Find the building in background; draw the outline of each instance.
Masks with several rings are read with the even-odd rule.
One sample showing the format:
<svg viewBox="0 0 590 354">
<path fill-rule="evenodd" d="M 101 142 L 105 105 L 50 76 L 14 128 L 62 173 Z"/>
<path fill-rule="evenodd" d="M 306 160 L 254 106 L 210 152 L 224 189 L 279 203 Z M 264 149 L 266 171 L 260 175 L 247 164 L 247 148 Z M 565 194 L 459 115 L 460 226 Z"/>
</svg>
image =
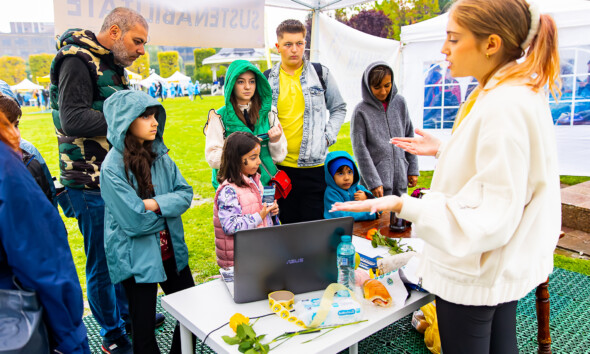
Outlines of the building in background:
<svg viewBox="0 0 590 354">
<path fill-rule="evenodd" d="M 0 33 L 0 53 L 4 55 L 21 57 L 27 62 L 29 55 L 34 54 L 47 53 L 52 54 L 56 53 L 54 29 L 54 23 L 50 22 L 10 22 L 11 33 Z"/>
</svg>

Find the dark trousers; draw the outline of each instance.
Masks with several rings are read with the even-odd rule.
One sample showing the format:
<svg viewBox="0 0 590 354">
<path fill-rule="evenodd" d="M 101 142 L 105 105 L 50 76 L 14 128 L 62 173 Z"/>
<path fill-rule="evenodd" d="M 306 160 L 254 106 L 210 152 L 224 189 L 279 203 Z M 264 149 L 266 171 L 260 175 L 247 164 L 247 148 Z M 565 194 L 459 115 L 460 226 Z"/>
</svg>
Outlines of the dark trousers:
<svg viewBox="0 0 590 354">
<path fill-rule="evenodd" d="M 437 296 L 436 303 L 437 317 L 443 353 L 448 354 L 464 353 L 469 354 L 473 353 L 484 354 L 507 354 L 518 353 L 516 333 L 516 315 L 517 301 L 505 303 L 494 306 L 472 306 L 460 305 L 445 301 Z"/>
<path fill-rule="evenodd" d="M 129 301 L 129 311 L 131 319 L 133 353 L 160 353 L 154 333 L 155 329 L 155 320 L 157 296 L 157 283 L 136 283 L 134 278 L 132 277 L 122 282 Z M 164 261 L 164 266 L 167 280 L 161 283 L 160 286 L 166 295 L 174 293 L 194 286 L 194 281 L 188 266 L 177 273 L 174 257 Z M 181 353 L 180 340 L 180 329 L 177 321 L 174 333 L 170 353 Z"/>
<path fill-rule="evenodd" d="M 308 168 L 298 168 L 279 166 L 280 169 L 285 171 L 291 180 L 292 184 L 292 189 L 287 198 L 278 200 L 279 210 L 279 218 L 282 224 L 286 224 L 323 219 L 323 215 L 324 207 L 323 202 L 326 185 L 325 179 L 324 166 Z"/>
</svg>

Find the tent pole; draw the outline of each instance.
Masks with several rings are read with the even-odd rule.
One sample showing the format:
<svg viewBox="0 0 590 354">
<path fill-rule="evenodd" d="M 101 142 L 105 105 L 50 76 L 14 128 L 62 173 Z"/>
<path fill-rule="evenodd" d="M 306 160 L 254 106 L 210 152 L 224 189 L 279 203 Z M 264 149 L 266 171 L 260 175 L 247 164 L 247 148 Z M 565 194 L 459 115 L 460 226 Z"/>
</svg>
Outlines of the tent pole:
<svg viewBox="0 0 590 354">
<path fill-rule="evenodd" d="M 314 8 L 312 16 L 312 27 L 310 51 L 310 61 L 315 62 L 319 62 L 319 51 L 318 47 L 319 43 L 318 44 L 319 36 L 319 16 L 320 12 L 319 8 Z"/>
<path fill-rule="evenodd" d="M 267 64 L 268 69 L 272 68 L 271 56 L 270 55 L 270 45 L 268 37 L 267 28 L 268 23 L 266 10 L 264 13 L 264 27 L 265 47 L 265 53 Z"/>
</svg>

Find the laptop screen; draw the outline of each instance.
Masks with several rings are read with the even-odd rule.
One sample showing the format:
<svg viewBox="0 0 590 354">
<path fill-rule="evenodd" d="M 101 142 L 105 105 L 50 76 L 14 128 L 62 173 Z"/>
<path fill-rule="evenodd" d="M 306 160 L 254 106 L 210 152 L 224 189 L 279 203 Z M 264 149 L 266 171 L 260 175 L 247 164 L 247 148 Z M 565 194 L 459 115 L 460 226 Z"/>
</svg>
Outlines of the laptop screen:
<svg viewBox="0 0 590 354">
<path fill-rule="evenodd" d="M 249 230 L 239 231 L 234 235 L 234 302 L 241 303 L 266 299 L 270 292 L 280 290 L 289 290 L 295 294 L 324 289 L 331 283 L 337 282 L 337 264 L 336 250 L 342 235 L 352 235 L 354 219 L 349 217 L 312 221 Z"/>
</svg>

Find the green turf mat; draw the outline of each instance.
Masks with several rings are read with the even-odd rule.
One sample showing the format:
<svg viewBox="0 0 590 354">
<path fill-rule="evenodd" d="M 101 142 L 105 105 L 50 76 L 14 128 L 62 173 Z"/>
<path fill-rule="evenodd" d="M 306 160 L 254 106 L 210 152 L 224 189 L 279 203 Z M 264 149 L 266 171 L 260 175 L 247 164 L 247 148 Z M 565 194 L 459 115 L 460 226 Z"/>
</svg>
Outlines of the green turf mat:
<svg viewBox="0 0 590 354">
<path fill-rule="evenodd" d="M 590 277 L 578 273 L 556 268 L 549 278 L 550 308 L 550 323 L 553 353 L 583 353 L 590 354 Z M 411 316 L 410 314 L 373 335 L 359 342 L 358 353 L 428 354 L 429 352 L 424 343 L 423 336 L 414 330 L 411 325 Z M 517 308 L 517 336 L 519 353 L 536 353 L 538 348 L 535 300 L 535 289 L 519 301 Z M 168 353 L 176 320 L 160 306 L 160 297 L 158 297 L 157 306 L 157 312 L 165 314 L 166 318 L 164 325 L 156 330 L 156 338 L 162 353 Z M 89 342 L 92 353 L 100 353 L 101 338 L 99 333 L 101 329 L 91 315 L 84 318 L 88 333 Z M 205 346 L 202 353 L 214 353 L 209 347 Z M 196 347 L 199 354 L 201 342 L 197 339 Z"/>
</svg>

